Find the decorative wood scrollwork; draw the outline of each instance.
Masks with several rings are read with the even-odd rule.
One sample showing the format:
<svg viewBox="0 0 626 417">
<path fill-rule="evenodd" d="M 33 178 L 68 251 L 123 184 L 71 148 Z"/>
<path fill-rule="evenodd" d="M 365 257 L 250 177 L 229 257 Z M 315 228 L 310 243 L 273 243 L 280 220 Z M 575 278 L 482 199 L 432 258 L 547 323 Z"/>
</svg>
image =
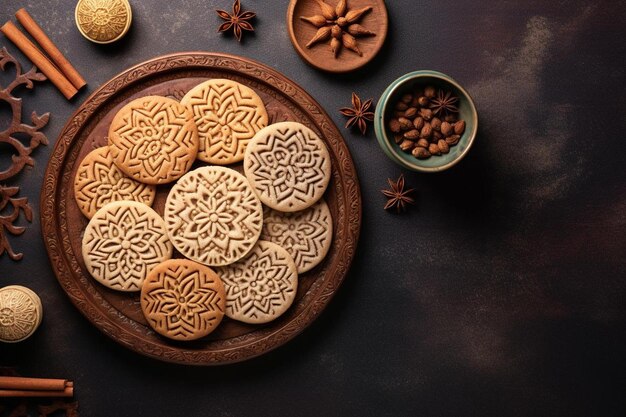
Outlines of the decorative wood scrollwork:
<svg viewBox="0 0 626 417">
<path fill-rule="evenodd" d="M 12 148 L 9 167 L 5 167 L 0 162 L 0 181 L 4 181 L 12 178 L 21 172 L 25 166 L 34 166 L 34 161 L 30 154 L 41 144 L 48 145 L 48 140 L 45 134 L 40 131 L 49 121 L 49 112 L 39 116 L 35 111 L 31 115 L 31 124 L 22 122 L 22 99 L 15 96 L 14 92 L 20 85 L 32 90 L 35 81 L 43 81 L 47 78 L 34 67 L 24 73 L 19 62 L 3 47 L 0 51 L 0 69 L 4 71 L 12 64 L 15 69 L 15 79 L 5 87 L 0 86 L 0 100 L 8 104 L 10 111 L 10 125 L 4 130 L 0 131 L 0 144 L 4 144 Z M 17 197 L 19 187 L 0 184 L 0 257 L 6 252 L 11 259 L 20 260 L 24 255 L 14 251 L 8 239 L 9 235 L 20 235 L 25 231 L 25 227 L 16 224 L 22 215 L 28 222 L 32 222 L 32 209 L 25 197 Z M 5 151 L 0 147 L 0 155 Z M 28 144 L 22 138 L 28 138 Z"/>
</svg>

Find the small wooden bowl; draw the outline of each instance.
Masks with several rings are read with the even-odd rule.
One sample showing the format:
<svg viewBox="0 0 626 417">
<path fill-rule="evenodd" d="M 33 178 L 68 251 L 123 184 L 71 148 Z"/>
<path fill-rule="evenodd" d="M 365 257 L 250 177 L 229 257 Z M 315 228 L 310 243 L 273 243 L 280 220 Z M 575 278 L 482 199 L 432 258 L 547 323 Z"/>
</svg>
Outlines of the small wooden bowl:
<svg viewBox="0 0 626 417">
<path fill-rule="evenodd" d="M 306 17 L 322 14 L 317 0 L 291 0 L 287 11 L 287 25 L 291 41 L 298 54 L 311 65 L 319 69 L 334 73 L 343 73 L 352 71 L 362 67 L 371 61 L 381 49 L 385 41 L 388 29 L 388 16 L 384 0 L 347 0 L 348 10 L 354 10 L 369 6 L 374 9 L 367 13 L 357 22 L 362 26 L 376 35 L 374 36 L 357 37 L 358 46 L 364 55 L 360 56 L 356 53 L 343 47 L 335 59 L 329 44 L 330 40 L 318 43 L 309 48 L 305 46 L 314 37 L 318 29 L 313 25 L 300 19 Z M 326 3 L 335 8 L 339 0 L 325 0 Z"/>
</svg>

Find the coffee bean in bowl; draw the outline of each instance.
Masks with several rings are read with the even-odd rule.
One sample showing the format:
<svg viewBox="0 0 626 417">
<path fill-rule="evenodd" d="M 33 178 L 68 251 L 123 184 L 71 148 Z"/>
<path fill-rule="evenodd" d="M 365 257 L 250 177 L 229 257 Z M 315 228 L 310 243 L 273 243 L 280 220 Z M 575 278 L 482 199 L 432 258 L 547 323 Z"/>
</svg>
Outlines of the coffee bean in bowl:
<svg viewBox="0 0 626 417">
<path fill-rule="evenodd" d="M 475 138 L 478 124 L 478 118 L 474 103 L 468 93 L 455 81 L 447 75 L 433 71 L 417 71 L 406 75 L 393 82 L 382 95 L 377 108 L 375 120 L 376 134 L 379 144 L 388 157 L 404 167 L 417 171 L 428 172 L 438 172 L 449 168 L 457 163 L 467 154 Z"/>
</svg>

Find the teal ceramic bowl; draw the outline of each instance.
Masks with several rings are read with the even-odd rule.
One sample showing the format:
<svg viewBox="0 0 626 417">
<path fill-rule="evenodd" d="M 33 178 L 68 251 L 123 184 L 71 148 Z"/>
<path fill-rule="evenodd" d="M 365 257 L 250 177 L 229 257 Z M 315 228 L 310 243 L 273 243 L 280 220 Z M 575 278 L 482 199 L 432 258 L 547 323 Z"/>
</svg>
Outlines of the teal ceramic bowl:
<svg viewBox="0 0 626 417">
<path fill-rule="evenodd" d="M 394 81 L 384 92 L 378 102 L 374 121 L 376 137 L 380 146 L 387 156 L 401 166 L 416 171 L 433 173 L 443 171 L 457 164 L 469 151 L 475 139 L 478 126 L 478 117 L 474 102 L 466 90 L 450 77 L 437 71 L 423 70 L 409 73 Z M 409 153 L 403 152 L 395 142 L 393 135 L 388 126 L 389 121 L 393 118 L 394 107 L 403 95 L 410 93 L 419 88 L 423 88 L 429 85 L 449 91 L 459 98 L 458 106 L 459 110 L 459 118 L 466 122 L 466 129 L 456 146 L 450 147 L 450 153 L 437 156 L 432 156 L 427 159 L 417 159 Z"/>
</svg>

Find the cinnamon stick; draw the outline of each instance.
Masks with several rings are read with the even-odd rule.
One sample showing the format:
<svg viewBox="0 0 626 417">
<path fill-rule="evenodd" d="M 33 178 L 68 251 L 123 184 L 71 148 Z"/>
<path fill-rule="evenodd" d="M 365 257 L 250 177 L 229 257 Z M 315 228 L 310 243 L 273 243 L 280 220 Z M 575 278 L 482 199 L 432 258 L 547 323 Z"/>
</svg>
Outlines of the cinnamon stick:
<svg viewBox="0 0 626 417">
<path fill-rule="evenodd" d="M 52 60 L 78 91 L 87 84 L 86 82 L 78 72 L 66 58 L 27 11 L 23 7 L 17 11 L 15 15 L 17 19 L 25 29 L 39 44 L 44 51 Z"/>
<path fill-rule="evenodd" d="M 0 390 L 0 398 L 5 397 L 69 397 L 73 397 L 73 387 L 69 386 L 62 390 Z"/>
<path fill-rule="evenodd" d="M 7 376 L 0 376 L 0 390 L 38 390 L 63 391 L 70 382 L 64 379 L 31 378 Z"/>
<path fill-rule="evenodd" d="M 59 90 L 67 99 L 71 99 L 78 91 L 73 85 L 31 41 L 10 21 L 0 27 L 0 31 L 6 35 L 33 63 Z"/>
</svg>

